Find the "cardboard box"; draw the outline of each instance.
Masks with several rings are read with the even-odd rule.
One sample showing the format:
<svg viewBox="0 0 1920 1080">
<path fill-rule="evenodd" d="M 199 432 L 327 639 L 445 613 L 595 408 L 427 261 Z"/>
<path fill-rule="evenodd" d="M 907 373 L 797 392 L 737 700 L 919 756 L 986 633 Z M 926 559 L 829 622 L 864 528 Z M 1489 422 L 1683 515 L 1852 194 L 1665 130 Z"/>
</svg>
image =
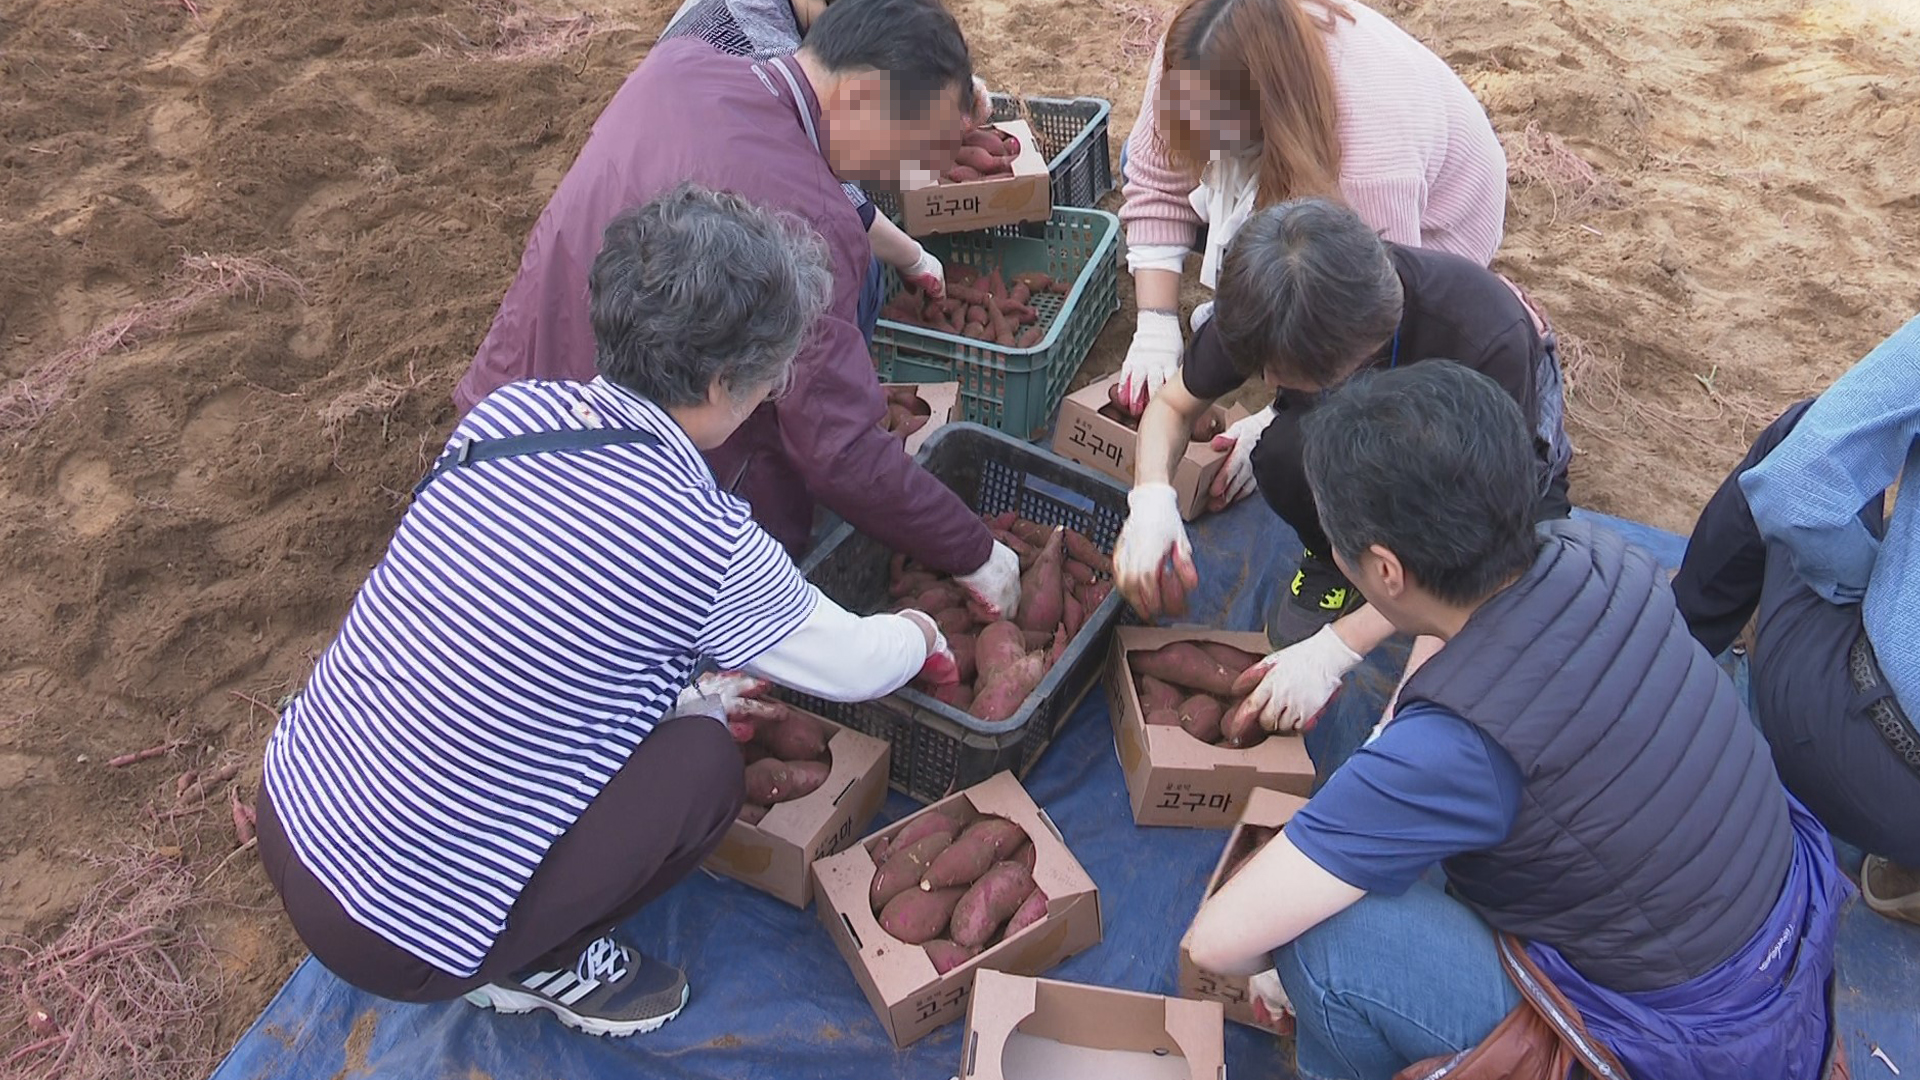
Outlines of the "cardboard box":
<svg viewBox="0 0 1920 1080">
<path fill-rule="evenodd" d="M 806 797 L 773 806 L 757 826 L 736 820 L 720 844 L 702 865 L 709 870 L 736 879 L 804 910 L 813 895 L 812 862 L 841 851 L 864 833 L 885 800 L 890 766 L 890 743 L 824 720 L 834 730 L 828 743 L 831 770 L 826 783 Z"/>
<path fill-rule="evenodd" d="M 1056 828 L 1010 772 L 1004 772 L 940 801 L 842 852 L 814 864 L 818 914 L 895 1045 L 904 1048 L 942 1025 L 963 1018 L 976 971 L 995 970 L 1033 976 L 1098 943 L 1103 933 L 1097 887 L 1068 849 Z M 878 868 L 871 855 L 872 839 L 888 837 L 917 816 L 963 801 L 980 814 L 1005 818 L 1023 827 L 1036 849 L 1035 882 L 1048 898 L 1047 916 L 944 975 L 938 974 L 923 948 L 902 942 L 883 931 L 869 904 L 869 885 Z"/>
<path fill-rule="evenodd" d="M 910 456 L 916 454 L 924 442 L 938 429 L 948 423 L 960 419 L 958 400 L 959 394 L 959 382 L 882 384 L 883 391 L 890 387 L 910 387 L 916 391 L 917 396 L 929 406 L 928 422 L 905 440 L 905 450 Z"/>
<path fill-rule="evenodd" d="M 1106 672 L 1109 714 L 1137 825 L 1224 828 L 1234 825 L 1254 790 L 1266 788 L 1306 797 L 1311 791 L 1315 773 L 1299 735 L 1274 735 L 1254 747 L 1235 749 L 1200 742 L 1178 727 L 1146 725 L 1127 653 L 1149 651 L 1176 641 L 1218 641 L 1261 656 L 1271 651 L 1264 634 L 1187 628 L 1117 627 L 1112 656 Z"/>
<path fill-rule="evenodd" d="M 906 175 L 900 197 L 904 231 L 913 236 L 966 232 L 995 226 L 1050 220 L 1053 211 L 1050 175 L 1047 162 L 1031 129 L 1025 121 L 1013 120 L 996 123 L 998 129 L 1019 139 L 1022 149 L 1012 162 L 1013 174 L 965 182 L 943 182 L 936 173 L 914 172 Z"/>
<path fill-rule="evenodd" d="M 969 1011 L 959 1080 L 1057 1080 L 1064 1077 L 1098 1077 L 1102 1080 L 1225 1080 L 1224 1019 L 1219 1004 L 985 971 L 978 972 Z"/>
<path fill-rule="evenodd" d="M 1230 834 L 1221 856 L 1207 883 L 1202 899 L 1212 896 L 1220 887 L 1231 868 L 1271 839 L 1307 801 L 1303 798 L 1263 789 L 1252 791 L 1243 815 Z M 1183 934 L 1178 961 L 1178 985 L 1182 997 L 1218 1002 L 1224 1007 L 1226 1018 L 1250 1026 L 1267 1030 L 1255 1021 L 1250 1000 L 1247 977 L 1221 975 L 1198 968 L 1192 961 Z"/>
<path fill-rule="evenodd" d="M 1055 453 L 1132 485 L 1134 480 L 1138 435 L 1134 430 L 1099 410 L 1109 405 L 1109 390 L 1120 378 L 1118 373 L 1067 395 L 1062 404 L 1052 446 Z M 1205 512 L 1209 488 L 1231 453 L 1213 450 L 1209 442 L 1189 442 L 1172 478 L 1181 515 L 1190 521 Z M 1212 406 L 1226 426 L 1249 415 L 1243 407 Z"/>
</svg>

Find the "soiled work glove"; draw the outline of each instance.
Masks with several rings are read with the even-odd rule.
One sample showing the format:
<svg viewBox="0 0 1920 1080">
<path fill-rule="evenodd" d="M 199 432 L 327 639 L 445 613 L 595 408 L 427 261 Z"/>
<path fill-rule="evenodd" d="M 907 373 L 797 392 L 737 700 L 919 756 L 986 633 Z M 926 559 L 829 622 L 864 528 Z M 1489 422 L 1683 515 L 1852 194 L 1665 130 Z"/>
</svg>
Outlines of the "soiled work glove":
<svg viewBox="0 0 1920 1080">
<path fill-rule="evenodd" d="M 922 611 L 909 609 L 898 613 L 920 627 L 928 643 L 927 657 L 917 676 L 936 685 L 954 684 L 961 680 L 956 660 L 944 635 L 933 618 Z"/>
<path fill-rule="evenodd" d="M 1216 473 L 1209 491 L 1208 509 L 1217 512 L 1254 491 L 1257 486 L 1251 456 L 1262 434 L 1275 418 L 1273 406 L 1269 406 L 1228 426 L 1226 430 L 1211 441 L 1211 448 L 1217 451 L 1232 451 L 1227 464 Z"/>
<path fill-rule="evenodd" d="M 675 715 L 705 715 L 723 720 L 738 707 L 741 701 L 756 698 L 767 692 L 771 685 L 767 680 L 736 671 L 705 672 L 679 693 L 674 711 Z"/>
<path fill-rule="evenodd" d="M 912 264 L 899 269 L 903 279 L 910 284 L 916 286 L 929 297 L 940 298 L 945 295 L 944 265 L 921 245 L 919 256 Z"/>
<path fill-rule="evenodd" d="M 1006 545 L 995 541 L 987 561 L 978 569 L 955 578 L 968 592 L 977 617 L 988 621 L 1011 620 L 1017 615 L 1020 596 L 1020 567 L 1017 555 Z"/>
<path fill-rule="evenodd" d="M 1239 717 L 1249 712 L 1257 714 L 1261 727 L 1270 732 L 1289 732 L 1309 730 L 1341 685 L 1344 675 L 1360 663 L 1363 658 L 1348 647 L 1330 624 L 1311 637 L 1272 654 L 1246 670 L 1231 689 L 1234 696 L 1247 695 L 1232 715 Z"/>
<path fill-rule="evenodd" d="M 1183 614 L 1186 608 L 1185 595 L 1199 583 L 1192 559 L 1190 543 L 1178 510 L 1177 494 L 1170 484 L 1156 483 L 1136 486 L 1129 494 L 1129 515 L 1115 546 L 1113 561 L 1116 586 L 1141 616 L 1151 621 L 1163 614 Z"/>
<path fill-rule="evenodd" d="M 1121 390 L 1128 409 L 1134 416 L 1141 414 L 1152 397 L 1179 369 L 1183 346 L 1178 315 L 1161 312 L 1145 311 L 1139 313 L 1136 330 L 1121 370 Z"/>
</svg>

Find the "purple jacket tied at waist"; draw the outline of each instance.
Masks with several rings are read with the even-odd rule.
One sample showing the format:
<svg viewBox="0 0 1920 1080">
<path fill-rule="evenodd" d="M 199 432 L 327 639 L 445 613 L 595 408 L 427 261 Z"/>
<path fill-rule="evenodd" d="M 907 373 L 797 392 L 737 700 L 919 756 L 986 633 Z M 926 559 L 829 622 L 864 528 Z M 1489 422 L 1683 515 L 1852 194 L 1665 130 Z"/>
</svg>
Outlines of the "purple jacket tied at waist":
<svg viewBox="0 0 1920 1080">
<path fill-rule="evenodd" d="M 859 290 L 872 257 L 869 240 L 836 175 L 807 134 L 810 121 L 825 146 L 819 104 L 798 63 L 791 57 L 762 61 L 719 55 L 697 39 L 682 39 L 659 44 L 610 102 L 534 228 L 517 275 L 454 398 L 463 412 L 500 385 L 525 378 L 591 379 L 596 373 L 587 302 L 587 275 L 611 218 L 686 181 L 734 193 L 764 207 L 793 213 L 820 234 L 830 253 L 836 283 L 829 309 L 795 362 L 793 387 L 780 401 L 766 403 L 722 446 L 705 454 L 721 486 L 747 500 L 761 525 L 796 556 L 808 542 L 816 498 L 859 530 L 937 570 L 960 575 L 984 564 L 993 542 L 985 527 L 957 495 L 907 457 L 898 440 L 878 428 L 886 409 L 868 350 L 856 323 Z M 802 90 L 797 104 L 781 66 Z"/>
</svg>

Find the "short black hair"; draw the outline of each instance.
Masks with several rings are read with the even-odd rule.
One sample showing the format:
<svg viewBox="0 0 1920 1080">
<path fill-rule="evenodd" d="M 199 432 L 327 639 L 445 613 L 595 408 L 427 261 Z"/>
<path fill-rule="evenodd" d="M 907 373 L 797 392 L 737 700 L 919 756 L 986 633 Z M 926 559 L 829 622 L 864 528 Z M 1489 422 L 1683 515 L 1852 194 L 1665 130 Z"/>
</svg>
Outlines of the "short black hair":
<svg viewBox="0 0 1920 1080">
<path fill-rule="evenodd" d="M 1303 420 L 1304 464 L 1323 527 L 1334 549 L 1350 563 L 1375 543 L 1395 553 L 1413 580 L 1443 601 L 1463 606 L 1484 600 L 1532 563 L 1535 550 L 1536 459 L 1520 406 L 1492 379 L 1449 360 L 1429 360 L 1386 371 L 1361 375 L 1333 393 Z"/>
<path fill-rule="evenodd" d="M 1403 289 L 1384 242 L 1354 211 L 1339 203 L 1317 197 L 1286 201 L 1255 212 L 1236 234 L 1226 252 L 1218 281 L 1213 318 L 1222 348 L 1237 371 L 1245 378 L 1259 378 L 1270 371 L 1295 384 L 1306 383 L 1321 388 L 1339 384 L 1394 335 L 1403 311 Z"/>
<path fill-rule="evenodd" d="M 801 47 L 833 72 L 872 70 L 888 75 L 896 117 L 920 119 L 944 96 L 964 110 L 971 101 L 974 72 L 967 43 L 956 19 L 939 0 L 833 0 L 808 29 Z"/>
</svg>

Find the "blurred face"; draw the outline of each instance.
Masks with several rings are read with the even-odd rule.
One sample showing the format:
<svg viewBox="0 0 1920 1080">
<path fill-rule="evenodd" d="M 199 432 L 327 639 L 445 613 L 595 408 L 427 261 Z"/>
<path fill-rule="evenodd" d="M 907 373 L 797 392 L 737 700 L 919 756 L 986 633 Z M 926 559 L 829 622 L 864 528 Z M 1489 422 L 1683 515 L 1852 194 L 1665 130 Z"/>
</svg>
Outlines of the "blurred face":
<svg viewBox="0 0 1920 1080">
<path fill-rule="evenodd" d="M 888 190 L 900 190 L 903 170 L 941 171 L 949 166 L 971 121 L 972 87 L 963 95 L 958 88 L 934 101 L 919 118 L 896 116 L 887 78 L 879 74 L 857 74 L 836 80 L 823 99 L 823 114 L 829 134 L 828 155 L 836 175 L 863 186 Z"/>
<path fill-rule="evenodd" d="M 1217 155 L 1232 155 L 1253 142 L 1254 118 L 1246 107 L 1219 89 L 1216 81 L 1204 73 L 1191 71 L 1169 72 L 1164 84 L 1162 126 L 1178 125 L 1195 133 L 1198 142 Z"/>
<path fill-rule="evenodd" d="M 1263 380 L 1271 389 L 1291 391 L 1303 394 L 1317 394 L 1337 387 L 1381 357 L 1392 344 L 1391 337 L 1387 342 L 1350 362 L 1338 379 L 1324 384 L 1319 384 L 1290 372 L 1268 368 L 1263 373 Z"/>
</svg>

